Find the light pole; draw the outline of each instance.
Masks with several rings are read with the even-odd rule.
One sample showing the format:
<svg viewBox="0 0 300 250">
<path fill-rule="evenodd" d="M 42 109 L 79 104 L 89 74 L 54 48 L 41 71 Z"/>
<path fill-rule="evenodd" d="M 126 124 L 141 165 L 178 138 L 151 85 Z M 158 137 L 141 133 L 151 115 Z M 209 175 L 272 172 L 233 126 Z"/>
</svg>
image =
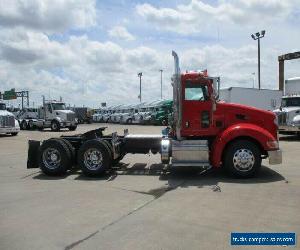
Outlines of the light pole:
<svg viewBox="0 0 300 250">
<path fill-rule="evenodd" d="M 161 100 L 162 98 L 162 74 L 163 70 L 161 69 L 159 70 L 161 74 Z"/>
<path fill-rule="evenodd" d="M 140 104 L 142 100 L 141 91 L 141 79 L 143 74 L 142 73 L 141 71 L 139 74 L 138 72 L 138 76 L 140 79 L 140 92 L 139 96 L 140 102 Z"/>
<path fill-rule="evenodd" d="M 254 34 L 256 35 L 252 34 L 251 36 L 253 39 L 258 41 L 258 83 L 259 89 L 261 88 L 260 75 L 260 39 L 264 37 L 265 35 L 265 30 L 260 31 L 262 32 L 258 32 Z"/>
<path fill-rule="evenodd" d="M 253 79 L 252 78 L 253 81 L 253 88 L 255 88 L 255 72 L 252 73 Z"/>
</svg>

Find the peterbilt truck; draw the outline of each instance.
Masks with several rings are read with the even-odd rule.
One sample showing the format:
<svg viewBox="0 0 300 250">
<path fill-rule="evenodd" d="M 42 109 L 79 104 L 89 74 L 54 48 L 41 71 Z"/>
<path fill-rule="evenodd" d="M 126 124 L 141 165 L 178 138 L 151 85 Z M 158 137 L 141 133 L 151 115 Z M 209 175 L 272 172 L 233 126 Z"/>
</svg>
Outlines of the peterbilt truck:
<svg viewBox="0 0 300 250">
<path fill-rule="evenodd" d="M 281 106 L 277 109 L 273 112 L 277 115 L 279 128 L 279 134 L 296 134 L 300 135 L 300 77 L 294 77 L 296 78 L 291 78 L 285 81 L 284 95 L 281 101 Z"/>
<path fill-rule="evenodd" d="M 125 130 L 123 135 L 119 135 L 115 132 L 111 134 L 105 134 L 105 128 L 100 128 L 81 134 L 70 136 L 63 136 L 42 141 L 29 140 L 27 168 L 39 168 L 47 175 L 59 175 L 64 174 L 76 165 L 87 175 L 99 175 L 108 171 L 121 160 L 123 156 L 129 153 L 137 154 L 160 153 L 162 163 L 167 168 L 186 168 L 197 167 L 206 169 L 222 167 L 235 176 L 245 178 L 254 176 L 260 170 L 262 159 L 269 158 L 269 164 L 280 164 L 282 160 L 282 155 L 278 142 L 276 117 L 274 113 L 242 105 L 218 102 L 216 88 L 220 78 L 209 77 L 206 72 L 192 72 L 180 73 L 178 55 L 172 51 L 175 63 L 175 73 L 172 78 L 173 94 L 173 117 L 170 127 L 165 128 L 160 135 L 130 134 Z"/>
<path fill-rule="evenodd" d="M 43 96 L 43 105 L 37 109 L 37 118 L 33 118 L 35 117 L 20 119 L 19 121 L 21 129 L 32 129 L 36 128 L 40 130 L 47 128 L 51 128 L 52 131 L 60 131 L 61 128 L 67 128 L 71 131 L 76 130 L 77 126 L 77 120 L 75 114 L 72 110 L 67 109 L 65 103 L 61 101 L 47 100 Z"/>
<path fill-rule="evenodd" d="M 15 136 L 19 133 L 20 129 L 18 121 L 16 120 L 14 115 L 6 110 L 6 104 L 1 102 L 0 103 L 0 134 L 12 134 L 10 135 Z"/>
</svg>

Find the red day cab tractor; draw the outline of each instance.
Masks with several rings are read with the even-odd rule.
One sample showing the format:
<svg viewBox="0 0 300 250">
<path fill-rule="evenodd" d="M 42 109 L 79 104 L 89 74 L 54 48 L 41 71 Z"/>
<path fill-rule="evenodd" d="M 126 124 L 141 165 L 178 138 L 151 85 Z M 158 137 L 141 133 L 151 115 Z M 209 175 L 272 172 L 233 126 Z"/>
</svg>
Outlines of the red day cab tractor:
<svg viewBox="0 0 300 250">
<path fill-rule="evenodd" d="M 282 153 L 279 148 L 276 117 L 273 113 L 242 105 L 219 102 L 215 89 L 219 88 L 219 78 L 209 77 L 206 72 L 194 72 L 180 73 L 178 56 L 174 51 L 175 73 L 172 78 L 173 94 L 173 116 L 170 123 L 170 127 L 165 128 L 161 135 L 130 134 L 125 130 L 123 135 L 118 137 L 117 133 L 104 134 L 105 127 L 72 136 L 63 136 L 46 140 L 42 142 L 30 140 L 29 144 L 27 168 L 40 168 L 45 174 L 52 175 L 64 174 L 74 166 L 79 166 L 85 175 L 99 175 L 105 173 L 122 159 L 127 153 L 140 154 L 161 153 L 161 162 L 166 166 L 188 168 L 192 167 L 211 168 L 218 168 L 222 167 L 235 176 L 245 178 L 254 176 L 260 170 L 262 159 L 269 157 L 269 164 L 280 164 L 282 160 Z"/>
</svg>

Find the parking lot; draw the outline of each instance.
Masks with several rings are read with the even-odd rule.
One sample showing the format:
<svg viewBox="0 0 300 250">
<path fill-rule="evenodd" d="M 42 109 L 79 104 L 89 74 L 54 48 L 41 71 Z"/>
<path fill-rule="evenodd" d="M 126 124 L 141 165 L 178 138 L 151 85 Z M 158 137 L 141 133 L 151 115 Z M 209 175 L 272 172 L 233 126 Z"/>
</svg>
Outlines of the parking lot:
<svg viewBox="0 0 300 250">
<path fill-rule="evenodd" d="M 183 172 L 162 174 L 159 155 L 127 155 L 118 167 L 117 171 L 100 178 L 88 178 L 75 171 L 63 177 L 47 177 L 37 169 L 26 170 L 27 139 L 44 139 L 64 134 L 77 134 L 102 125 L 96 124 L 80 125 L 76 132 L 64 131 L 59 133 L 47 131 L 22 131 L 16 137 L 0 136 L 0 249 L 153 249 L 230 249 L 230 232 L 293 232 L 300 233 L 300 139 L 292 136 L 281 137 L 280 145 L 283 150 L 283 164 L 270 167 L 265 160 L 258 177 L 244 180 L 231 178 L 220 171 L 210 171 L 206 173 Z M 109 124 L 107 131 L 122 134 L 124 128 L 128 128 L 130 133 L 160 133 L 162 127 L 132 125 L 128 126 Z M 273 248 L 261 246 L 256 249 L 270 249 Z M 242 249 L 255 249 L 256 247 L 242 247 Z"/>
</svg>

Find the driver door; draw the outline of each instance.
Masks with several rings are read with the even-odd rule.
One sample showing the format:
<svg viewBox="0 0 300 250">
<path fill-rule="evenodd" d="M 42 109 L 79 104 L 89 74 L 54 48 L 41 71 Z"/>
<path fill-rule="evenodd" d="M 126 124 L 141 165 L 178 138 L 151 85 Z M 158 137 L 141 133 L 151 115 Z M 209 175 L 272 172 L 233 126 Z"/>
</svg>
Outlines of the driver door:
<svg viewBox="0 0 300 250">
<path fill-rule="evenodd" d="M 209 96 L 208 86 L 207 84 L 193 81 L 187 81 L 183 89 L 182 104 L 182 136 L 188 137 L 191 136 L 204 136 L 209 135 L 210 128 L 211 124 L 211 116 L 212 102 Z"/>
</svg>

